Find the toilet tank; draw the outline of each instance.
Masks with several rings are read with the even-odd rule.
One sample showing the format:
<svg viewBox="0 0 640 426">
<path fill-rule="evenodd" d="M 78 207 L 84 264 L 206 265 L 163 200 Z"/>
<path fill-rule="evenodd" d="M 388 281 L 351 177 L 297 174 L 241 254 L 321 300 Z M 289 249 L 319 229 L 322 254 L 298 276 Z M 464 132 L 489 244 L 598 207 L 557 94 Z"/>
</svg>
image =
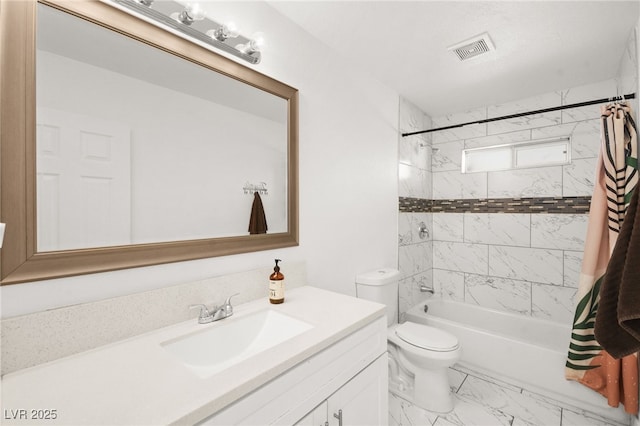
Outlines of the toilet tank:
<svg viewBox="0 0 640 426">
<path fill-rule="evenodd" d="M 388 326 L 398 322 L 398 285 L 400 274 L 399 270 L 388 268 L 381 268 L 372 271 L 356 275 L 356 293 L 357 297 L 386 305 L 387 309 L 387 320 Z"/>
</svg>

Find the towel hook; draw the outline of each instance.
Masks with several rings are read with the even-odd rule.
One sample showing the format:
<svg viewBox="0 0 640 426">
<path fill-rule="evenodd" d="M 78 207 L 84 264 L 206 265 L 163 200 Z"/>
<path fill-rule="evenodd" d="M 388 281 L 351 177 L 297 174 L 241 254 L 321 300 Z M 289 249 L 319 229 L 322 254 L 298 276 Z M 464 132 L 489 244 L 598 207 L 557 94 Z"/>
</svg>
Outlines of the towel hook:
<svg viewBox="0 0 640 426">
<path fill-rule="evenodd" d="M 257 192 L 258 193 L 262 195 L 268 195 L 267 183 L 266 182 L 262 182 L 255 184 L 253 184 L 247 181 L 243 187 L 243 190 L 245 194 L 250 194 L 252 195 Z"/>
</svg>

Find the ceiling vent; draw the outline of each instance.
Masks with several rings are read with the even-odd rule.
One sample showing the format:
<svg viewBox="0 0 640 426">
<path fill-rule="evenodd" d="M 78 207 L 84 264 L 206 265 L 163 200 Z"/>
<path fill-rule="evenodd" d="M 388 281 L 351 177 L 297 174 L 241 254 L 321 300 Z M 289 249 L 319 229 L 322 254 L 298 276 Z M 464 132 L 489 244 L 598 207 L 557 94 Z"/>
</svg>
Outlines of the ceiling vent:
<svg viewBox="0 0 640 426">
<path fill-rule="evenodd" d="M 469 59 L 488 52 L 495 49 L 495 48 L 487 32 L 482 34 L 449 47 L 448 50 L 453 51 L 461 61 Z"/>
</svg>

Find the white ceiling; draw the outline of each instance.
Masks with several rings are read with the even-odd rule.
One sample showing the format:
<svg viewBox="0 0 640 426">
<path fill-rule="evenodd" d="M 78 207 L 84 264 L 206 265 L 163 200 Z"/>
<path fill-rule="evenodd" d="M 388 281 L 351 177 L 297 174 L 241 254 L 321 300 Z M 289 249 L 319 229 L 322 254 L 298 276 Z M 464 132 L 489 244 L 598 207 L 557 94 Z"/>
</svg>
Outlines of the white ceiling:
<svg viewBox="0 0 640 426">
<path fill-rule="evenodd" d="M 552 91 L 613 78 L 617 75 L 627 42 L 639 18 L 639 1 L 515 1 L 346 1 L 292 1 L 270 0 L 269 4 L 312 34 L 415 104 L 432 117 L 520 99 Z M 495 51 L 462 62 L 446 48 L 487 31 L 495 46 Z"/>
</svg>

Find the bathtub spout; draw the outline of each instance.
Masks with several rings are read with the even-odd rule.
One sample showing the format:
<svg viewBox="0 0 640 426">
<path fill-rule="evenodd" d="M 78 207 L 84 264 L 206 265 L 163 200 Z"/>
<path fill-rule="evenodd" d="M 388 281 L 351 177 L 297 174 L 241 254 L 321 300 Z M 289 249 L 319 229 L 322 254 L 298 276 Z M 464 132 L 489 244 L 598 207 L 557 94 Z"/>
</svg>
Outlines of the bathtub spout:
<svg viewBox="0 0 640 426">
<path fill-rule="evenodd" d="M 427 286 L 423 284 L 419 287 L 420 292 L 429 293 L 432 295 L 434 295 L 434 289 Z"/>
</svg>

